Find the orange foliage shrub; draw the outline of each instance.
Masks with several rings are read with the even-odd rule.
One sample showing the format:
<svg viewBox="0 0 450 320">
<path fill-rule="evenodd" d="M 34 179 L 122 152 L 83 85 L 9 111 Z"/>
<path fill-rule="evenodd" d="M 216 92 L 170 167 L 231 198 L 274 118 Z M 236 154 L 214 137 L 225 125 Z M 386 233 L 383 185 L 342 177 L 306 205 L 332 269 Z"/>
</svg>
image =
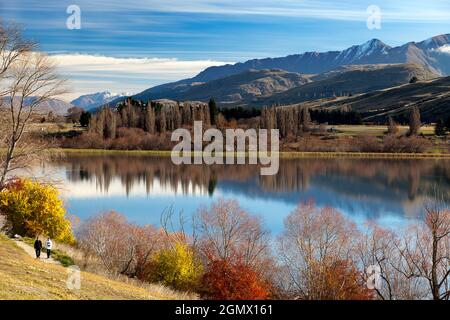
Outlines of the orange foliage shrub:
<svg viewBox="0 0 450 320">
<path fill-rule="evenodd" d="M 212 260 L 208 263 L 206 271 L 201 280 L 201 284 L 202 290 L 201 294 L 203 298 L 215 300 L 254 300 L 267 299 L 269 292 L 269 288 L 259 277 L 252 267 L 239 261 L 232 262 L 229 260 L 221 259 L 219 260 Z"/>
</svg>

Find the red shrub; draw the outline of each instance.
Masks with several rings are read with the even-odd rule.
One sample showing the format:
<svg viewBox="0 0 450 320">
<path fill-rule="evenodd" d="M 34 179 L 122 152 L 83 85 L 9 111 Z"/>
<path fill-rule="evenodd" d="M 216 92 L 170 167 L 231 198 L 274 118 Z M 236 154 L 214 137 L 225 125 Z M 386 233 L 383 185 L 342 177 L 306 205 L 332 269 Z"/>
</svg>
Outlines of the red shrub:
<svg viewBox="0 0 450 320">
<path fill-rule="evenodd" d="M 201 283 L 202 290 L 201 294 L 203 298 L 215 300 L 252 300 L 267 299 L 269 292 L 268 286 L 264 283 L 253 269 L 253 268 L 241 262 L 232 262 L 222 259 L 220 260 L 213 260 L 208 263 L 206 271 L 202 278 Z"/>
</svg>

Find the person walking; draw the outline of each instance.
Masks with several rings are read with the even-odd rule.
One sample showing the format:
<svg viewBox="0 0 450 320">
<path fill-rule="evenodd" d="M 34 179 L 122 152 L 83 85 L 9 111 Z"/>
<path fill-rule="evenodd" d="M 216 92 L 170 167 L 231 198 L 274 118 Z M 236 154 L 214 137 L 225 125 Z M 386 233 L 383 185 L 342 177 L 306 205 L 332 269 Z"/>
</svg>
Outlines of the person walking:
<svg viewBox="0 0 450 320">
<path fill-rule="evenodd" d="M 52 242 L 50 238 L 48 238 L 46 242 L 46 245 L 45 245 L 47 253 L 47 259 L 49 259 L 51 254 L 52 246 L 53 246 Z"/>
<path fill-rule="evenodd" d="M 36 252 L 36 258 L 39 259 L 40 257 L 41 250 L 42 248 L 42 244 L 41 239 L 40 241 L 38 237 L 37 237 L 34 244 L 35 254 Z"/>
</svg>

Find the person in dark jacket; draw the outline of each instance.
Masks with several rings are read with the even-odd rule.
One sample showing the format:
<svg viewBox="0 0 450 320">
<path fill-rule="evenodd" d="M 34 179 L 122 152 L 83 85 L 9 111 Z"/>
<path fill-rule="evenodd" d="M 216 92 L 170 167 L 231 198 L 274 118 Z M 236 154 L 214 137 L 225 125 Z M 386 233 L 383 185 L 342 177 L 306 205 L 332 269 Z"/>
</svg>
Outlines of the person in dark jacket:
<svg viewBox="0 0 450 320">
<path fill-rule="evenodd" d="M 42 250 L 42 244 L 41 240 L 38 239 L 40 238 L 36 238 L 34 245 L 34 247 L 36 254 L 36 258 L 40 259 L 41 248 Z"/>
</svg>

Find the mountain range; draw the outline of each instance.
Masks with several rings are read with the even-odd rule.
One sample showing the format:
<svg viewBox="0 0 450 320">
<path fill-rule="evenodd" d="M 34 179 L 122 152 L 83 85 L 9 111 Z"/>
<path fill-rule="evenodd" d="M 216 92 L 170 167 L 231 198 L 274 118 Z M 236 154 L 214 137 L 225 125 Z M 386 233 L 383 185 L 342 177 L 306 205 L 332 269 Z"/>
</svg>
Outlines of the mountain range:
<svg viewBox="0 0 450 320">
<path fill-rule="evenodd" d="M 42 102 L 35 106 L 34 112 L 38 114 L 45 115 L 51 112 L 55 115 L 62 116 L 67 115 L 69 109 L 73 107 L 73 105 L 62 100 L 54 98 L 48 99 Z M 23 104 L 25 107 L 35 103 L 37 97 L 31 96 L 25 99 Z M 16 97 L 13 102 L 14 106 L 18 107 L 20 102 L 18 97 Z M 5 97 L 6 105 L 9 105 L 10 101 L 8 100 L 10 99 Z"/>
<path fill-rule="evenodd" d="M 355 45 L 342 51 L 310 52 L 275 58 L 253 59 L 245 62 L 207 68 L 192 78 L 155 86 L 133 96 L 133 98 L 144 101 L 158 99 L 189 100 L 207 101 L 213 96 L 220 106 L 260 106 L 274 104 L 289 104 L 342 94 L 355 94 L 377 90 L 407 83 L 413 77 L 424 80 L 450 75 L 450 34 L 444 34 L 419 42 L 410 42 L 400 46 L 392 47 L 377 39 L 373 39 L 361 45 Z M 122 101 L 124 96 L 108 102 L 112 105 Z"/>
</svg>

